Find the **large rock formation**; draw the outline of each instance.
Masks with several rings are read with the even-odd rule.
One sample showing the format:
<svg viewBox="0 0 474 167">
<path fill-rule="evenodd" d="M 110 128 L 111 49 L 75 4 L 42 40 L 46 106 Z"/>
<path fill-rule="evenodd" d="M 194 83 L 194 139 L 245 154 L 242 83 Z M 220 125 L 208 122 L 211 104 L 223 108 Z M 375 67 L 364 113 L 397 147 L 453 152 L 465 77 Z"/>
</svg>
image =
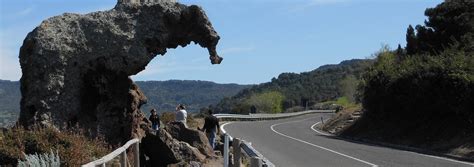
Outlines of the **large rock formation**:
<svg viewBox="0 0 474 167">
<path fill-rule="evenodd" d="M 206 155 L 208 153 L 200 151 L 200 149 L 187 142 L 174 138 L 166 129 L 161 129 L 157 132 L 153 130 L 147 130 L 146 136 L 142 139 L 141 144 L 141 162 L 143 162 L 143 166 L 166 166 L 172 164 L 180 163 L 184 163 L 188 164 L 193 161 L 201 163 L 205 162 L 206 158 L 211 158 L 215 156 L 214 153 Z M 208 141 L 205 137 L 204 140 L 198 140 L 202 142 Z M 210 147 L 208 143 L 209 149 Z"/>
<path fill-rule="evenodd" d="M 196 148 L 203 154 L 207 156 L 214 156 L 214 152 L 211 146 L 207 137 L 203 132 L 193 129 L 186 128 L 183 123 L 171 123 L 166 126 L 165 129 L 172 137 L 180 141 L 182 141 L 188 143 L 192 146 Z"/>
<path fill-rule="evenodd" d="M 139 125 L 147 123 L 139 107 L 146 102 L 146 98 L 140 90 L 129 77 L 145 69 L 146 65 L 158 54 L 164 55 L 167 48 L 174 48 L 187 45 L 194 42 L 208 49 L 210 55 L 211 63 L 218 64 L 223 60 L 217 54 L 215 49 L 219 39 L 203 10 L 197 6 L 188 6 L 177 3 L 159 2 L 149 2 L 145 3 L 118 3 L 114 9 L 82 15 L 69 13 L 47 19 L 31 32 L 26 37 L 20 51 L 20 62 L 22 69 L 21 88 L 22 96 L 19 123 L 26 127 L 36 124 L 47 126 L 53 126 L 59 129 L 66 125 L 78 125 L 90 132 L 92 136 L 103 135 L 111 144 L 123 142 L 132 137 L 139 137 L 144 134 Z"/>
</svg>

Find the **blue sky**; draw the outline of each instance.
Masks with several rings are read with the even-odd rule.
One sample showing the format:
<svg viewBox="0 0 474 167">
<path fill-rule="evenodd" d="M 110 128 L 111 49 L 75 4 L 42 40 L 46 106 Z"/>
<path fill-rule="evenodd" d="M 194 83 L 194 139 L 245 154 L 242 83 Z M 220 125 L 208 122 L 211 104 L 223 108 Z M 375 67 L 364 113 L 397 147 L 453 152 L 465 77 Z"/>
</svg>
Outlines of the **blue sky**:
<svg viewBox="0 0 474 167">
<path fill-rule="evenodd" d="M 357 58 L 366 58 L 381 48 L 382 44 L 386 44 L 395 49 L 398 43 L 405 45 L 405 33 L 408 25 L 421 24 L 427 18 L 423 15 L 425 8 L 434 7 L 443 0 L 198 0 L 177 0 L 185 4 L 197 4 L 204 8 L 214 27 L 221 37 L 218 47 L 218 52 L 224 59 L 221 65 L 210 65 L 207 50 L 195 45 L 189 45 L 184 48 L 170 49 L 165 56 L 157 56 L 141 73 L 131 77 L 135 80 L 167 80 L 171 79 L 192 80 L 205 80 L 223 83 L 255 84 L 269 81 L 283 72 L 293 72 L 298 73 L 312 70 L 324 64 L 335 64 L 345 60 Z M 67 12 L 83 14 L 94 11 L 112 9 L 117 0 L 0 0 L 0 79 L 17 80 L 21 77 L 21 69 L 18 62 L 19 49 L 26 34 L 40 24 L 44 19 Z"/>
</svg>

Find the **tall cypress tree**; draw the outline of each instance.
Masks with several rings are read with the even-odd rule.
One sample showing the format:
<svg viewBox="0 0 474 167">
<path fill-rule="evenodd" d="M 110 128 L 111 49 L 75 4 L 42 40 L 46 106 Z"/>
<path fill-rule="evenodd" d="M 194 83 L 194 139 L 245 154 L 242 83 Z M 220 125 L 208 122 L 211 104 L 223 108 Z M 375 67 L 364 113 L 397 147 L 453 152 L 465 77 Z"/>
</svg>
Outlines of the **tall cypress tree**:
<svg viewBox="0 0 474 167">
<path fill-rule="evenodd" d="M 407 27 L 406 40 L 407 44 L 405 50 L 406 48 L 406 53 L 409 55 L 415 54 L 417 52 L 418 46 L 417 42 L 418 43 L 414 28 L 410 25 L 409 25 L 408 29 Z"/>
</svg>

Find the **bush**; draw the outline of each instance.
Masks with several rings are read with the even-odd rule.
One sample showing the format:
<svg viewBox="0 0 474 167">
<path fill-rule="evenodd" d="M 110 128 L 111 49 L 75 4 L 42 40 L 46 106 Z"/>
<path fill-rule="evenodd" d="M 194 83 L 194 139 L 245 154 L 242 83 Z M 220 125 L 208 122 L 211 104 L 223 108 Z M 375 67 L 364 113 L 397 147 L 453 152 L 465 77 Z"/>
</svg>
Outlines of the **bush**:
<svg viewBox="0 0 474 167">
<path fill-rule="evenodd" d="M 285 112 L 289 113 L 303 111 L 305 110 L 305 108 L 300 106 L 294 106 L 296 107 L 292 107 L 285 110 Z"/>
<path fill-rule="evenodd" d="M 61 131 L 51 128 L 35 128 L 31 130 L 26 130 L 22 128 L 12 128 L 6 129 L 0 132 L 0 165 L 16 165 L 19 160 L 25 160 L 25 154 L 41 154 L 48 153 L 52 150 L 57 150 L 57 152 L 61 158 L 61 166 L 79 166 L 101 157 L 112 151 L 106 142 L 100 138 L 90 139 L 84 135 L 82 131 L 73 129 Z"/>
<path fill-rule="evenodd" d="M 420 142 L 428 142 L 434 139 L 446 139 L 459 134 L 474 134 L 474 82 L 474 59 L 471 54 L 462 51 L 449 49 L 436 56 L 424 55 L 419 55 L 407 57 L 404 60 L 397 62 L 396 55 L 390 52 L 385 52 L 380 54 L 375 65 L 364 75 L 364 83 L 362 87 L 362 99 L 363 105 L 366 110 L 365 115 L 365 119 L 382 133 L 387 133 L 386 137 L 391 139 L 402 138 L 407 138 L 414 139 Z M 395 129 L 389 132 L 381 129 Z"/>
<path fill-rule="evenodd" d="M 166 125 L 167 124 L 176 120 L 175 114 L 176 115 L 174 112 L 163 112 L 161 115 L 160 120 L 162 123 Z"/>
<path fill-rule="evenodd" d="M 247 105 L 249 110 L 251 106 L 255 106 L 257 109 L 257 111 L 269 113 L 281 113 L 283 110 L 283 101 L 285 98 L 282 93 L 281 93 L 277 91 L 269 91 L 271 92 L 259 93 L 261 94 L 256 94 L 247 99 L 245 104 Z"/>
<path fill-rule="evenodd" d="M 53 151 L 49 152 L 51 153 L 36 154 L 38 153 L 28 155 L 24 154 L 25 156 L 25 161 L 18 160 L 18 167 L 60 167 L 60 159 L 58 153 L 53 153 Z"/>
</svg>

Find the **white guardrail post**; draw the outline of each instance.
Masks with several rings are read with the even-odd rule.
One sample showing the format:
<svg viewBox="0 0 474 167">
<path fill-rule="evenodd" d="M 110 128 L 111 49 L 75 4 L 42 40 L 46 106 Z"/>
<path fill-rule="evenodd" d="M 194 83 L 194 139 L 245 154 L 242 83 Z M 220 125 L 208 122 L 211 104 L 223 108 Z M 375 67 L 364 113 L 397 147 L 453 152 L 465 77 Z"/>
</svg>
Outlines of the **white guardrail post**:
<svg viewBox="0 0 474 167">
<path fill-rule="evenodd" d="M 261 167 L 263 166 L 262 159 L 260 157 L 254 156 L 255 157 L 251 157 L 250 163 L 250 167 Z"/>
<path fill-rule="evenodd" d="M 233 166 L 236 167 L 240 167 L 241 165 L 241 152 L 240 139 L 238 138 L 234 138 L 232 142 L 233 152 Z"/>
<path fill-rule="evenodd" d="M 135 148 L 134 152 L 135 150 L 134 157 L 134 163 L 135 167 L 140 167 L 140 155 L 139 142 L 136 142 L 135 144 Z"/>
<path fill-rule="evenodd" d="M 229 167 L 229 135 L 225 134 L 224 135 L 224 167 Z"/>
<path fill-rule="evenodd" d="M 127 156 L 126 151 L 125 151 L 121 153 L 120 156 L 120 166 L 123 167 L 127 167 Z"/>
</svg>

